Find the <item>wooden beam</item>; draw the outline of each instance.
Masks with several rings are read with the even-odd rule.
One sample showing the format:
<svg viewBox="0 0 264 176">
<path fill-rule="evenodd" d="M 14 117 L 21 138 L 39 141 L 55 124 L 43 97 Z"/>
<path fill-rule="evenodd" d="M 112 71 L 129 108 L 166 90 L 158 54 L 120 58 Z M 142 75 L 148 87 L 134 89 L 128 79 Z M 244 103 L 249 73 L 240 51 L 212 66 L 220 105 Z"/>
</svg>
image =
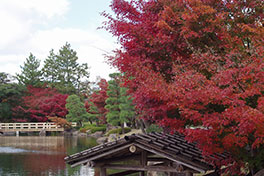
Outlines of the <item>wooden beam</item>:
<svg viewBox="0 0 264 176">
<path fill-rule="evenodd" d="M 107 164 L 103 166 L 103 167 L 111 169 L 127 170 L 136 171 L 150 171 L 167 172 L 173 172 L 181 174 L 186 172 L 178 172 L 175 168 L 166 166 L 144 166 L 132 165 L 128 166 L 128 165 L 111 164 Z"/>
<path fill-rule="evenodd" d="M 132 144 L 128 144 L 123 146 L 122 146 L 115 149 L 113 149 L 107 152 L 105 152 L 101 154 L 99 154 L 95 156 L 85 159 L 87 160 L 82 160 L 71 165 L 71 167 L 75 167 L 82 164 L 92 161 L 96 160 L 97 158 L 101 158 L 108 155 L 118 152 L 121 152 L 119 151 L 127 148 Z"/>
<path fill-rule="evenodd" d="M 172 160 L 166 159 L 168 158 L 156 157 L 149 157 L 148 156 L 147 161 L 162 162 L 169 162 Z"/>
<path fill-rule="evenodd" d="M 140 172 L 138 171 L 134 171 L 128 170 L 130 171 L 125 171 L 117 173 L 111 174 L 108 176 L 123 176 L 135 173 Z"/>
<path fill-rule="evenodd" d="M 96 162 L 92 162 L 95 164 L 91 165 L 88 166 L 92 167 L 99 167 L 103 165 L 108 163 L 112 163 L 117 162 L 131 160 L 135 160 L 140 161 L 141 157 L 141 154 L 135 154 L 137 155 L 122 156 L 114 158 L 98 160 Z M 165 158 L 157 157 L 147 157 L 147 161 L 154 162 L 169 162 L 170 160 Z M 149 154 L 148 152 L 147 155 Z M 89 161 L 88 164 L 90 163 Z"/>
<path fill-rule="evenodd" d="M 107 159 L 97 160 L 96 159 L 95 166 L 96 168 L 98 164 L 99 167 L 100 165 L 110 163 L 123 161 L 130 160 L 135 160 L 139 161 L 141 156 L 142 155 L 136 154 L 138 155 L 133 154 L 135 155 L 123 156 L 115 157 Z"/>
<path fill-rule="evenodd" d="M 177 159 L 177 156 L 171 156 L 167 154 L 165 153 L 167 152 L 161 152 L 157 149 L 158 150 L 152 149 L 149 147 L 143 146 L 145 145 L 135 143 L 135 147 L 136 146 L 147 151 L 163 157 L 182 165 L 192 169 L 196 171 L 204 173 L 204 172 L 209 169 L 206 169 L 193 162 L 185 160 L 187 161 L 185 162 L 182 158 Z M 190 163 L 192 164 L 189 164 Z"/>
<path fill-rule="evenodd" d="M 186 173 L 171 173 L 170 171 L 169 176 L 186 176 Z"/>
</svg>

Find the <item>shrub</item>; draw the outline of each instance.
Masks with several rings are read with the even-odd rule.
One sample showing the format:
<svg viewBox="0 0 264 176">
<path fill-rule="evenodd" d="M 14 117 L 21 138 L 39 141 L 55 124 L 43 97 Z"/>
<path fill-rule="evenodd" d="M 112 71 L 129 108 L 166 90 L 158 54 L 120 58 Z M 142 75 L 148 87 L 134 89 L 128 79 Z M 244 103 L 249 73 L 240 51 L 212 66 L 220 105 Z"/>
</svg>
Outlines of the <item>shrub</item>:
<svg viewBox="0 0 264 176">
<path fill-rule="evenodd" d="M 153 124 L 151 124 L 146 130 L 147 133 L 156 132 L 161 132 L 164 130 L 162 128 L 157 125 Z"/>
<path fill-rule="evenodd" d="M 122 128 L 116 128 L 118 129 L 113 129 L 108 131 L 106 135 L 109 136 L 111 134 L 122 134 Z M 127 127 L 124 128 L 125 133 L 127 133 L 131 131 L 131 128 Z"/>
<path fill-rule="evenodd" d="M 102 131 L 105 132 L 106 131 L 106 127 L 101 126 L 103 127 L 98 126 L 100 127 L 96 127 L 90 128 L 92 134 L 93 133 L 94 133 L 98 131 Z"/>
<path fill-rule="evenodd" d="M 85 128 L 81 128 L 80 131 L 82 133 L 86 133 L 87 130 Z"/>
<path fill-rule="evenodd" d="M 89 130 L 90 130 L 90 133 L 94 133 L 98 131 L 101 131 L 105 132 L 106 130 L 106 125 L 101 125 L 97 126 L 96 124 L 86 124 L 85 126 L 80 129 L 80 131 L 84 133 Z"/>
<path fill-rule="evenodd" d="M 66 120 L 66 119 L 58 117 L 48 117 L 49 120 L 53 122 L 58 126 L 66 129 L 66 130 L 71 128 L 71 123 Z"/>
</svg>

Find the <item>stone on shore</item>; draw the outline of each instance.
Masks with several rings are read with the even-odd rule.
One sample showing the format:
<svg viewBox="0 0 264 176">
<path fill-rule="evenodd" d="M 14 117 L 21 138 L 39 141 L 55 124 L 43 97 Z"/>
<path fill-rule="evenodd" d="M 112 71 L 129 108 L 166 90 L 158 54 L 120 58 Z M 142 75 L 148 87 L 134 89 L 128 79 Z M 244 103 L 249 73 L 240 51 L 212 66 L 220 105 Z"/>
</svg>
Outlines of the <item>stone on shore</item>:
<svg viewBox="0 0 264 176">
<path fill-rule="evenodd" d="M 96 132 L 88 135 L 91 137 L 95 138 L 99 138 L 103 136 L 103 132 L 102 131 L 98 131 Z"/>
<path fill-rule="evenodd" d="M 46 130 L 44 129 L 39 132 L 39 136 L 46 136 Z"/>
<path fill-rule="evenodd" d="M 108 140 L 108 138 L 106 137 L 101 137 L 99 138 L 95 141 L 99 144 L 102 144 L 107 142 Z"/>
</svg>

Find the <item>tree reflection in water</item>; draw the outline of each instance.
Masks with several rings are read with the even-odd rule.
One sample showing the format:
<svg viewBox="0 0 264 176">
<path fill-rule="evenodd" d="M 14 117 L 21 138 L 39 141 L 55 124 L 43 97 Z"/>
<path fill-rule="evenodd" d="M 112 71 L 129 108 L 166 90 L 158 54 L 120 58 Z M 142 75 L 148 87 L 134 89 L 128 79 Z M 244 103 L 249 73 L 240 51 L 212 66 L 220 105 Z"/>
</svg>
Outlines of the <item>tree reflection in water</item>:
<svg viewBox="0 0 264 176">
<path fill-rule="evenodd" d="M 86 137 L 80 138 L 75 137 L 67 138 L 62 136 L 56 137 L 47 137 L 27 136 L 15 137 L 0 137 L 0 175 L 20 175 L 35 176 L 33 175 L 48 176 L 90 176 L 94 175 L 94 170 L 84 166 L 75 168 L 72 168 L 66 165 L 64 161 L 64 157 L 73 153 L 78 152 L 96 145 L 95 139 Z"/>
</svg>

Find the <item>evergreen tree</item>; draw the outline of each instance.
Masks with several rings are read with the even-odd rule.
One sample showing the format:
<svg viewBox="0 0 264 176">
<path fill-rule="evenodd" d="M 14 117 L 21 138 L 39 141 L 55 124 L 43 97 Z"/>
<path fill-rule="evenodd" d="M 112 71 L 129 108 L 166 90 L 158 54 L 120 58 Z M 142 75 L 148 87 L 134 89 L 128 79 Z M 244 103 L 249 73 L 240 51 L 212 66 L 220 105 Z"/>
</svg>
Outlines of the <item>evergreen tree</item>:
<svg viewBox="0 0 264 176">
<path fill-rule="evenodd" d="M 132 97 L 128 95 L 127 90 L 129 90 L 125 87 L 121 87 L 120 90 L 120 96 L 121 94 L 119 107 L 120 111 L 120 120 L 124 122 L 130 122 L 134 127 L 135 125 L 135 108 L 132 101 L 133 101 Z"/>
<path fill-rule="evenodd" d="M 37 87 L 41 86 L 42 82 L 42 72 L 43 71 L 39 70 L 40 62 L 40 60 L 36 59 L 36 58 L 31 52 L 28 58 L 26 58 L 26 61 L 23 66 L 20 66 L 21 70 L 21 74 L 17 74 L 16 77 L 19 82 L 20 83 L 27 86 L 30 85 L 36 87 Z"/>
<path fill-rule="evenodd" d="M 13 111 L 13 107 L 18 106 L 21 102 L 21 98 L 25 89 L 25 88 L 23 85 L 11 82 L 12 78 L 13 79 L 10 75 L 3 72 L 0 72 L 0 122 L 10 122 L 14 119 L 12 118 L 16 118 L 18 116 L 14 116 Z"/>
<path fill-rule="evenodd" d="M 44 79 L 45 77 L 45 81 L 46 81 L 53 84 L 57 82 L 58 82 L 58 69 L 57 69 L 59 66 L 57 60 L 57 58 L 55 54 L 53 48 L 49 53 L 49 55 L 45 61 L 44 62 L 44 67 L 42 68 Z"/>
<path fill-rule="evenodd" d="M 98 123 L 99 121 L 98 115 L 99 116 L 100 115 L 98 111 L 98 109 L 94 104 L 93 102 L 90 102 L 90 105 L 88 113 L 88 120 L 92 125 L 92 122 L 94 122 Z"/>
<path fill-rule="evenodd" d="M 5 84 L 9 83 L 12 79 L 12 76 L 4 72 L 0 72 L 0 84 Z"/>
<path fill-rule="evenodd" d="M 106 114 L 107 120 L 107 122 L 113 125 L 121 125 L 122 131 L 123 134 L 124 132 L 124 123 L 130 122 L 129 121 L 134 115 L 134 108 L 131 101 L 132 101 L 127 94 L 126 90 L 128 90 L 126 88 L 122 87 L 120 87 L 121 82 L 120 79 L 121 74 L 119 73 L 114 73 L 109 75 L 111 79 L 108 83 L 108 89 L 107 93 L 108 97 L 106 100 L 106 106 L 105 106 L 108 111 L 107 116 Z"/>
<path fill-rule="evenodd" d="M 87 89 L 88 84 L 84 85 L 82 81 L 88 81 L 84 80 L 89 78 L 88 66 L 85 62 L 85 64 L 79 64 L 77 61 L 78 59 L 76 51 L 74 51 L 71 47 L 69 43 L 67 43 L 59 50 L 58 54 L 54 54 L 53 50 L 50 51 L 50 55 L 48 57 L 44 62 L 44 66 L 43 70 L 45 78 L 46 81 L 51 84 L 52 87 L 54 87 L 61 92 L 64 93 L 70 94 L 79 93 L 85 89 Z"/>
<path fill-rule="evenodd" d="M 82 125 L 82 121 L 88 118 L 88 113 L 87 113 L 85 108 L 84 103 L 81 102 L 80 98 L 76 95 L 71 95 L 67 98 L 66 103 L 66 109 L 68 110 L 68 114 L 66 116 L 68 121 L 73 122 L 78 122 L 81 127 Z"/>
<path fill-rule="evenodd" d="M 108 112 L 106 116 L 107 118 L 107 122 L 113 125 L 119 125 L 120 123 L 120 117 L 119 119 L 120 111 L 119 107 L 120 101 L 120 85 L 119 87 L 120 79 L 119 81 L 120 74 L 118 73 L 114 73 L 109 75 L 109 77 L 112 79 L 108 81 L 108 88 L 109 90 L 107 92 L 108 97 L 106 100 L 106 104 L 105 108 L 109 111 Z"/>
</svg>

